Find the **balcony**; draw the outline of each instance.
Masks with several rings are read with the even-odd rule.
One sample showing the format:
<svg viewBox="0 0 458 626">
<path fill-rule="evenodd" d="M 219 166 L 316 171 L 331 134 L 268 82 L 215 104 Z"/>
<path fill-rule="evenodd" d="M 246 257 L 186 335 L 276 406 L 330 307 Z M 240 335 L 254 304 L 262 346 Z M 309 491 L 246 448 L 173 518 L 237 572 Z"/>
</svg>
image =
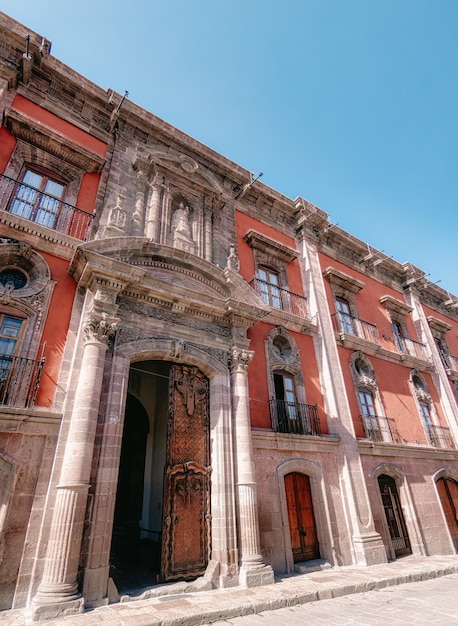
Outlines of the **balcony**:
<svg viewBox="0 0 458 626">
<path fill-rule="evenodd" d="M 399 444 L 403 443 L 402 439 L 398 432 L 395 420 L 392 418 L 387 418 L 374 415 L 360 415 L 364 429 L 366 438 L 374 442 L 386 442 Z"/>
<path fill-rule="evenodd" d="M 272 307 L 303 318 L 308 318 L 307 299 L 303 296 L 299 295 L 282 288 L 270 284 L 255 277 L 249 284 L 251 285 L 266 304 Z"/>
<path fill-rule="evenodd" d="M 425 361 L 429 361 L 429 359 L 426 348 L 425 344 L 415 341 L 409 338 L 394 335 L 393 340 L 394 343 L 401 354 L 410 356 Z"/>
<path fill-rule="evenodd" d="M 0 174 L 0 209 L 56 231 L 84 241 L 88 239 L 93 219 L 90 213 L 57 199 L 30 186 Z"/>
<path fill-rule="evenodd" d="M 355 317 L 349 314 L 341 312 L 337 312 L 331 315 L 334 330 L 339 333 L 357 337 L 369 342 L 379 344 L 379 338 L 376 325 Z"/>
<path fill-rule="evenodd" d="M 273 399 L 269 401 L 272 428 L 275 432 L 284 433 L 306 435 L 321 436 L 321 430 L 317 407 L 317 405 L 311 405 L 300 403 L 296 403 Z"/>
<path fill-rule="evenodd" d="M 449 448 L 454 449 L 455 445 L 449 429 L 445 427 L 429 424 L 424 424 L 425 433 L 427 438 L 428 443 L 431 447 L 440 448 Z"/>
<path fill-rule="evenodd" d="M 18 408 L 33 408 L 38 390 L 45 359 L 36 360 L 0 354 L 0 406 L 6 406 Z"/>
</svg>

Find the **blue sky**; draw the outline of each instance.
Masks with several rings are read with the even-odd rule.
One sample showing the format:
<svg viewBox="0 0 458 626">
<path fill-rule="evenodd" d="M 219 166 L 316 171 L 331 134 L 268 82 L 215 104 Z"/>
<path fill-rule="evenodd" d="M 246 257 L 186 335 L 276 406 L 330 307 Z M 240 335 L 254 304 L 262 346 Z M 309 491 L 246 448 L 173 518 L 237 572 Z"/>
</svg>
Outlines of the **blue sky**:
<svg viewBox="0 0 458 626">
<path fill-rule="evenodd" d="M 128 89 L 130 99 L 256 174 L 263 172 L 262 182 L 292 198 L 302 196 L 329 213 L 331 221 L 400 262 L 410 261 L 425 271 L 431 281 L 458 295 L 458 276 L 456 271 L 458 218 L 458 0 L 133 0 L 123 3 L 104 0 L 40 0 L 2 0 L 1 10 L 52 41 L 52 54 L 100 86 L 121 93 Z"/>
</svg>

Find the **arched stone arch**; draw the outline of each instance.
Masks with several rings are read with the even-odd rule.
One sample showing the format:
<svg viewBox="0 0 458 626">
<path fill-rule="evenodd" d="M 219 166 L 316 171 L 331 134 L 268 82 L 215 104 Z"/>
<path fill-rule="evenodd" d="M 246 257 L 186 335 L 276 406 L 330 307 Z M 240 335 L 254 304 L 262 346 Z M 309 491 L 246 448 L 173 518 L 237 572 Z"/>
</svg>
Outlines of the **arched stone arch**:
<svg viewBox="0 0 458 626">
<path fill-rule="evenodd" d="M 285 475 L 295 472 L 309 476 L 318 539 L 321 557 L 333 565 L 337 563 L 336 551 L 331 531 L 331 520 L 326 493 L 323 470 L 317 462 L 302 458 L 291 458 L 284 461 L 277 466 L 276 473 L 279 496 L 285 550 L 286 572 L 294 571 L 294 564 L 291 543 L 285 482 Z"/>
</svg>

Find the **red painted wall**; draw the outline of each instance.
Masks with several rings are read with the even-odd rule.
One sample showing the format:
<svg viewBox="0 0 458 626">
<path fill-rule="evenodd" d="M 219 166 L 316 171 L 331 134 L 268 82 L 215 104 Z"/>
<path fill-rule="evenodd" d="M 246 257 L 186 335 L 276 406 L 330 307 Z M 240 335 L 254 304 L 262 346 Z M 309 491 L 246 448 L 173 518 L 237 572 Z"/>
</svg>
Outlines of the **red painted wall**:
<svg viewBox="0 0 458 626">
<path fill-rule="evenodd" d="M 38 355 L 44 354 L 46 361 L 36 402 L 37 406 L 51 407 L 53 403 L 65 344 L 67 338 L 68 328 L 76 290 L 76 284 L 73 278 L 68 273 L 69 262 L 60 258 L 44 253 L 40 253 L 50 267 L 51 277 L 56 283 L 50 304 L 48 316 L 44 323 L 43 336 Z"/>
<path fill-rule="evenodd" d="M 37 121 L 42 125 L 47 127 L 77 143 L 98 155 L 104 157 L 107 149 L 107 144 L 57 116 L 20 95 L 16 95 L 12 104 L 12 108 Z"/>
<path fill-rule="evenodd" d="M 7 166 L 9 162 L 13 152 L 16 144 L 16 140 L 13 136 L 5 127 L 0 127 L 0 173 L 4 173 Z"/>
</svg>

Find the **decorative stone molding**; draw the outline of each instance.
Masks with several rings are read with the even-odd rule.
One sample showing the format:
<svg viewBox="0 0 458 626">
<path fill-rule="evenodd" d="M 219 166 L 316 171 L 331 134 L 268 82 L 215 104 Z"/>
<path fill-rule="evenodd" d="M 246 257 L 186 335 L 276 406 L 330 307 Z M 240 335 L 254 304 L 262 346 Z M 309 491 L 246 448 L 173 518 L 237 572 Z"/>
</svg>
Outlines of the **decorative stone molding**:
<svg viewBox="0 0 458 626">
<path fill-rule="evenodd" d="M 335 285 L 347 291 L 352 293 L 356 293 L 366 286 L 363 282 L 334 268 L 328 267 L 323 273 L 324 278 L 328 280 L 332 285 Z"/>
<path fill-rule="evenodd" d="M 50 128 L 19 112 L 12 109 L 5 109 L 5 123 L 8 129 L 15 137 L 35 146 L 73 165 L 86 172 L 101 172 L 105 163 L 105 158 L 83 147 L 79 144 L 60 134 Z"/>
<path fill-rule="evenodd" d="M 288 264 L 299 256 L 299 253 L 295 250 L 253 230 L 249 230 L 244 236 L 244 240 L 254 249 L 267 256 L 267 257 L 271 257 L 284 264 Z"/>
<path fill-rule="evenodd" d="M 430 328 L 441 336 L 452 329 L 452 326 L 446 322 L 440 319 L 433 316 L 428 316 L 427 320 Z"/>
<path fill-rule="evenodd" d="M 412 312 L 413 308 L 405 303 L 389 295 L 385 295 L 380 298 L 381 304 L 385 306 L 385 308 L 391 312 L 394 312 L 400 315 L 405 316 Z"/>
</svg>

